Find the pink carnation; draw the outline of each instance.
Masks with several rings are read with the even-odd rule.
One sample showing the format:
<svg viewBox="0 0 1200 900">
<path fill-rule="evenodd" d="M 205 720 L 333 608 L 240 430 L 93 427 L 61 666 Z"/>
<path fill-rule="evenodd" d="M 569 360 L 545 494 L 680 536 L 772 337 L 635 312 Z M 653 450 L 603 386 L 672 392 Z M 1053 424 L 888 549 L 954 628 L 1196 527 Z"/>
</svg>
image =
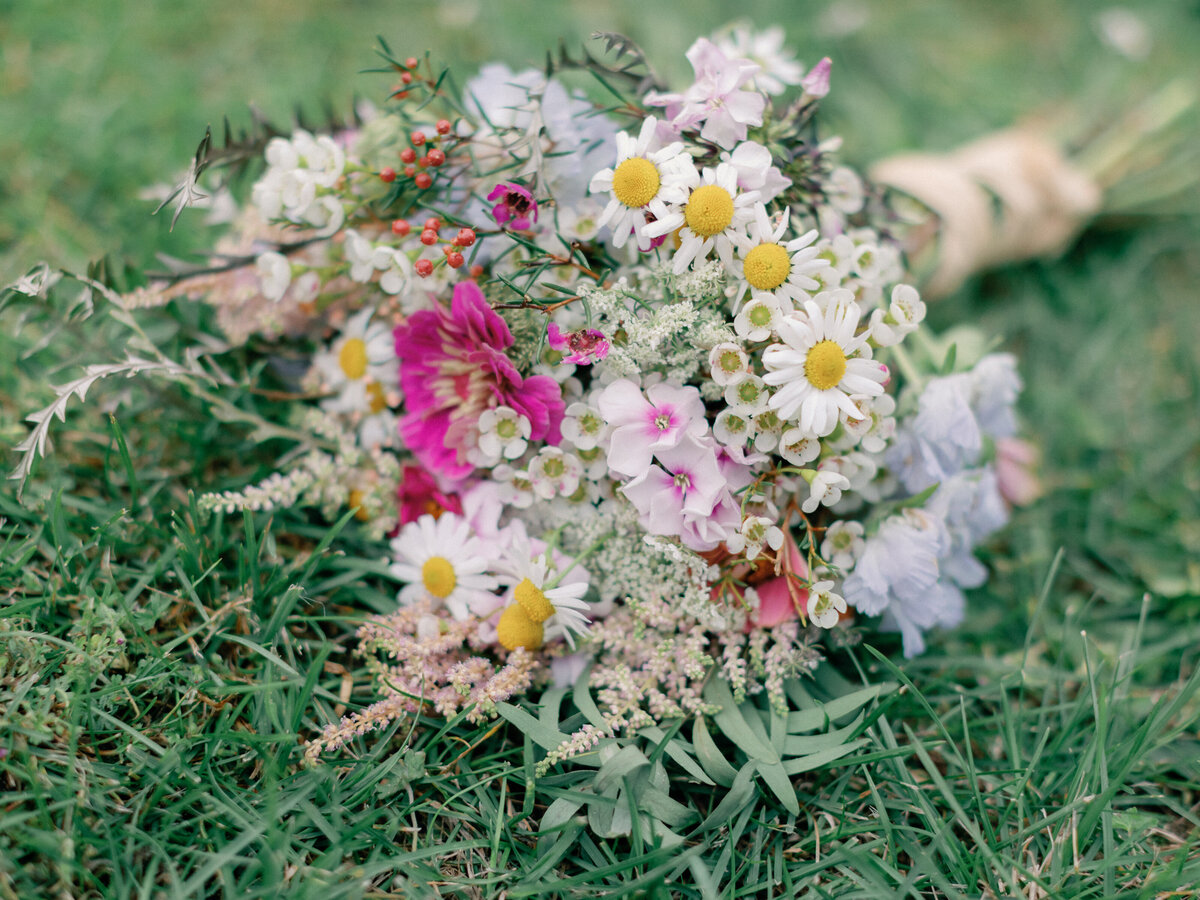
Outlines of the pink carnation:
<svg viewBox="0 0 1200 900">
<path fill-rule="evenodd" d="M 407 407 L 398 427 L 404 442 L 426 469 L 452 479 L 463 479 L 473 468 L 464 458 L 483 410 L 506 404 L 531 422 L 530 440 L 558 444 L 565 409 L 558 383 L 550 376 L 523 377 L 504 352 L 514 341 L 505 321 L 489 307 L 479 286 L 470 280 L 456 285 L 450 310 L 436 304 L 433 309 L 416 312 L 395 330 L 396 355 L 402 360 L 400 379 Z"/>
</svg>

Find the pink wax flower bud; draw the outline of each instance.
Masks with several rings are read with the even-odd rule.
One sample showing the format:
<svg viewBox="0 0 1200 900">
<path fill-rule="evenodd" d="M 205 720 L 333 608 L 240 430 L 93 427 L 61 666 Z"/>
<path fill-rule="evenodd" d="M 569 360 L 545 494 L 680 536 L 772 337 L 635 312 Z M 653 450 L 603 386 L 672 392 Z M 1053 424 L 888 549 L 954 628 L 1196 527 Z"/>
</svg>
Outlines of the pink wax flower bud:
<svg viewBox="0 0 1200 900">
<path fill-rule="evenodd" d="M 491 211 L 498 225 L 519 231 L 530 229 L 538 218 L 538 206 L 531 193 L 524 187 L 515 183 L 501 182 L 487 196 L 488 201 L 498 201 Z"/>
</svg>

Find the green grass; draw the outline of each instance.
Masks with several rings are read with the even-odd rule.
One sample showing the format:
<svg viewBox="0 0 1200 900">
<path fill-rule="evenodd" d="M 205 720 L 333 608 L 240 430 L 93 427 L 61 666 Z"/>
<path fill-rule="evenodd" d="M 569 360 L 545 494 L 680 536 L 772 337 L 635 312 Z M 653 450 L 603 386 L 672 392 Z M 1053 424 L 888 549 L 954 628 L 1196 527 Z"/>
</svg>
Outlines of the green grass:
<svg viewBox="0 0 1200 900">
<path fill-rule="evenodd" d="M 360 744 L 322 768 L 303 768 L 301 743 L 336 713 L 371 701 L 351 646 L 354 623 L 392 599 L 373 559 L 380 553 L 350 522 L 337 535 L 337 553 L 320 547 L 331 529 L 299 514 L 201 521 L 190 492 L 233 486 L 266 473 L 281 444 L 256 445 L 243 429 L 215 422 L 180 389 L 148 379 L 103 384 L 54 431 L 56 445 L 20 504 L 6 485 L 0 497 L 0 897 L 186 897 L 588 896 L 1035 897 L 1185 896 L 1200 879 L 1200 714 L 1195 647 L 1200 636 L 1200 386 L 1199 223 L 1193 215 L 1091 233 L 1062 260 L 1011 268 L 979 279 L 930 311 L 936 327 L 975 321 L 1019 354 L 1027 388 L 1020 410 L 1044 453 L 1048 496 L 1016 517 L 987 553 L 994 577 L 972 596 L 969 621 L 909 663 L 886 641 L 838 664 L 905 687 L 883 702 L 856 761 L 797 777 L 801 814 L 792 819 L 769 794 L 673 850 L 647 839 L 599 840 L 572 818 L 556 834 L 536 834 L 546 804 L 586 783 L 570 768 L 534 780 L 535 749 L 517 730 L 424 720 Z M 271 116 L 376 89 L 363 75 L 376 32 L 402 47 L 395 4 L 348 3 L 336 21 L 317 16 L 317 4 L 212 4 L 151 13 L 131 5 L 1 3 L 0 157 L 0 264 L 15 274 L 42 257 L 70 266 L 110 251 L 144 265 L 158 249 L 179 254 L 203 244 L 203 228 L 188 213 L 170 237 L 134 195 L 145 182 L 171 179 L 207 124 L 255 99 Z M 949 146 L 1055 97 L 1122 83 L 1125 64 L 1097 49 L 1085 4 L 927 2 L 865 5 L 873 20 L 849 38 L 821 37 L 819 8 L 804 6 L 785 24 L 806 61 L 828 51 L 838 67 L 830 113 L 859 162 L 903 146 Z M 693 34 L 722 22 L 722 3 L 706 2 L 647 21 L 646 4 L 540 4 L 526 21 L 510 6 L 482 4 L 466 29 L 427 14 L 411 41 L 453 60 L 534 60 L 561 35 L 606 28 L 631 32 L 672 72 Z M 63 309 L 14 304 L 0 314 L 0 442 L 9 447 L 26 432 L 19 420 L 87 362 L 112 360 L 120 333 L 101 319 L 67 321 Z M 1157 56 L 1133 78 L 1148 83 L 1191 71 L 1200 17 L 1186 5 L 1146 4 L 1160 30 Z M 172 308 L 147 317 L 155 337 L 170 350 L 195 323 L 195 310 Z M 717 808 L 725 792 L 698 785 L 685 801 L 703 818 Z"/>
</svg>

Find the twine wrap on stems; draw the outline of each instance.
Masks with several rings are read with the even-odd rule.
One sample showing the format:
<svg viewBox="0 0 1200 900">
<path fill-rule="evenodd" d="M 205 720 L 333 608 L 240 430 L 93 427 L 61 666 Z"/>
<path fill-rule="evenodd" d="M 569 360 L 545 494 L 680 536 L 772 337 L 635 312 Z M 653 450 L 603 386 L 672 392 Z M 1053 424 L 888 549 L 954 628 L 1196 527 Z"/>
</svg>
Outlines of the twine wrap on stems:
<svg viewBox="0 0 1200 900">
<path fill-rule="evenodd" d="M 912 232 L 917 245 L 906 248 L 911 254 L 920 252 L 931 238 L 937 241 L 935 269 L 921 291 L 928 297 L 943 296 L 956 290 L 972 274 L 997 265 L 1061 253 L 1101 209 L 1102 191 L 1099 185 L 1072 165 L 1052 141 L 1029 131 L 1014 129 L 991 134 L 945 154 L 914 153 L 895 156 L 877 163 L 869 173 L 874 181 L 912 196 L 932 212 L 934 231 L 919 227 Z"/>
</svg>

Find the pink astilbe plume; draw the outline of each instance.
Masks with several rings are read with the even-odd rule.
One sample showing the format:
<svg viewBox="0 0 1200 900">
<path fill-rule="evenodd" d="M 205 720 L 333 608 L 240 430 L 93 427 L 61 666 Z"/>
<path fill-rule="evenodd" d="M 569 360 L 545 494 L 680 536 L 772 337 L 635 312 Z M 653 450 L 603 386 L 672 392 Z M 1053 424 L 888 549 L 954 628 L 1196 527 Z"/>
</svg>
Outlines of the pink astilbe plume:
<svg viewBox="0 0 1200 900">
<path fill-rule="evenodd" d="M 372 616 L 358 629 L 359 652 L 366 656 L 381 700 L 328 726 L 306 749 L 306 757 L 314 760 L 323 753 L 338 750 L 353 738 L 385 727 L 399 717 L 430 710 L 448 719 L 463 709 L 472 708 L 467 718 L 475 723 L 493 716 L 495 704 L 527 691 L 542 666 L 532 653 L 520 648 L 508 654 L 501 665 L 478 653 L 495 651 L 491 626 L 474 617 L 461 621 L 435 615 L 429 600 L 421 600 L 388 616 Z"/>
</svg>

